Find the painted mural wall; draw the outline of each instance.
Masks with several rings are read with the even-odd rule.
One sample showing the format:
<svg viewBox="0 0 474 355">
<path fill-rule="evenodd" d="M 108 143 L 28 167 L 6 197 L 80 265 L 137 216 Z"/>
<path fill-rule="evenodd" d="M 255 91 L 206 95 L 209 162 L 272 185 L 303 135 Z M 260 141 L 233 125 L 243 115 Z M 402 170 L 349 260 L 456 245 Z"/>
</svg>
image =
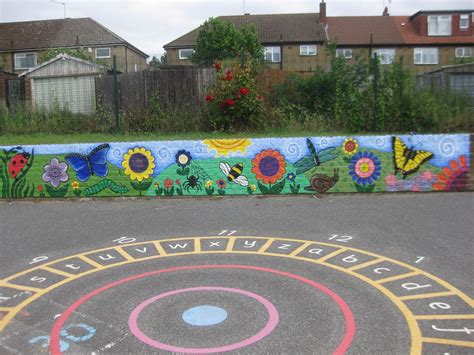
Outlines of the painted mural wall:
<svg viewBox="0 0 474 355">
<path fill-rule="evenodd" d="M 205 140 L 201 141 L 170 141 L 119 143 L 20 146 L 0 146 L 0 193 L 2 198 L 65 198 L 120 196 L 210 196 L 288 194 L 315 194 L 348 192 L 449 191 L 464 191 L 470 189 L 471 141 L 469 134 L 442 135 L 357 136 Z"/>
</svg>

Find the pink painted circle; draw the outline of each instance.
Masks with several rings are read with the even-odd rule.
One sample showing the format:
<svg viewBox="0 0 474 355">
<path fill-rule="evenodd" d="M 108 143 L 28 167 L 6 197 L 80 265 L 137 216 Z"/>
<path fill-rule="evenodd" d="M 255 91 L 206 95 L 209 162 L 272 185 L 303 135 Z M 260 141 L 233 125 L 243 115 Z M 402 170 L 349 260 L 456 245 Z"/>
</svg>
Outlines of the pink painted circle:
<svg viewBox="0 0 474 355">
<path fill-rule="evenodd" d="M 375 165 L 372 159 L 366 158 L 362 158 L 357 161 L 357 162 L 355 166 L 355 171 L 358 176 L 362 178 L 367 178 L 371 176 L 374 173 L 375 169 Z"/>
<path fill-rule="evenodd" d="M 195 287 L 171 291 L 153 297 L 143 302 L 134 309 L 131 314 L 128 321 L 129 327 L 133 335 L 141 341 L 153 347 L 158 349 L 172 352 L 197 354 L 223 352 L 240 349 L 256 342 L 262 339 L 273 331 L 279 321 L 279 314 L 273 304 L 263 297 L 253 293 L 240 289 L 220 287 Z M 241 294 L 255 299 L 265 307 L 268 313 L 269 317 L 267 324 L 256 334 L 251 337 L 239 342 L 225 346 L 210 348 L 193 348 L 172 346 L 155 340 L 144 334 L 139 328 L 137 320 L 141 312 L 149 305 L 163 298 L 183 293 L 194 292 L 200 291 L 217 291 Z"/>
<path fill-rule="evenodd" d="M 55 355 L 62 354 L 60 347 L 60 333 L 66 322 L 73 313 L 82 305 L 94 297 L 108 290 L 131 281 L 161 274 L 189 270 L 222 269 L 235 269 L 259 271 L 290 278 L 307 284 L 329 296 L 338 306 L 343 316 L 345 323 L 345 329 L 344 336 L 336 349 L 334 350 L 333 355 L 341 355 L 346 353 L 350 346 L 354 338 L 356 329 L 354 317 L 350 308 L 342 298 L 326 286 L 298 275 L 279 270 L 259 266 L 222 264 L 215 264 L 213 265 L 204 265 L 184 266 L 152 271 L 124 278 L 105 285 L 88 293 L 76 301 L 66 309 L 56 321 L 50 333 L 50 342 L 49 346 L 51 355 Z"/>
</svg>

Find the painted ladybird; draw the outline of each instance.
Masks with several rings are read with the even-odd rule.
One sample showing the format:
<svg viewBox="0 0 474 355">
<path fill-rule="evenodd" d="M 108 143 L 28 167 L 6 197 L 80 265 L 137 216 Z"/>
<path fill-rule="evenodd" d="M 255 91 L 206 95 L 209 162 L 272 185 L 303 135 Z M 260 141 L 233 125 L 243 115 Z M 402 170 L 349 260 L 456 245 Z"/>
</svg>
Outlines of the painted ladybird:
<svg viewBox="0 0 474 355">
<path fill-rule="evenodd" d="M 22 170 L 28 162 L 29 157 L 30 159 L 30 154 L 26 153 L 18 153 L 10 159 L 8 171 L 10 176 L 15 179 L 17 176 Z"/>
</svg>

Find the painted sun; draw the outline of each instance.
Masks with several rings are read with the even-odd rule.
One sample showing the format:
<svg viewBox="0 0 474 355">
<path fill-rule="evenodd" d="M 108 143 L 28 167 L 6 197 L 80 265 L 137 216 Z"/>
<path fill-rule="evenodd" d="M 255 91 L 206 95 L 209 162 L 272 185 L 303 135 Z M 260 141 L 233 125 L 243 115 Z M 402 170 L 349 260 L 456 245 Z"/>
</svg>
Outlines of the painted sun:
<svg viewBox="0 0 474 355">
<path fill-rule="evenodd" d="M 244 155 L 247 147 L 251 145 L 251 139 L 209 139 L 202 142 L 207 145 L 209 149 L 213 149 L 217 151 L 217 156 L 228 156 L 230 152 L 240 152 Z"/>
</svg>

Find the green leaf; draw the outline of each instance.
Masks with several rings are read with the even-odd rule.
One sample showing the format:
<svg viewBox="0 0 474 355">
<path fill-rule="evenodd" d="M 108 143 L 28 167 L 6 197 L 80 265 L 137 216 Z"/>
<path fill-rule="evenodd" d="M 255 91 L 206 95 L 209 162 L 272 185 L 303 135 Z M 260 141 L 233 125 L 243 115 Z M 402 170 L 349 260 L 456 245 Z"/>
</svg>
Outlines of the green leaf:
<svg viewBox="0 0 474 355">
<path fill-rule="evenodd" d="M 176 171 L 177 174 L 181 176 L 187 176 L 189 173 L 190 172 L 190 168 L 188 167 L 184 168 L 178 168 Z"/>
<path fill-rule="evenodd" d="M 68 189 L 68 185 L 66 185 L 63 187 L 61 187 L 55 188 L 48 184 L 45 185 L 46 189 L 46 190 L 51 197 L 59 198 L 64 197 L 67 193 Z"/>
<path fill-rule="evenodd" d="M 152 183 L 152 181 L 143 181 L 141 184 L 141 191 L 145 191 L 149 189 Z"/>
<path fill-rule="evenodd" d="M 271 192 L 269 188 L 261 183 L 259 180 L 257 183 L 260 190 L 262 194 L 270 194 Z"/>
<path fill-rule="evenodd" d="M 287 180 L 283 179 L 282 180 L 271 187 L 271 193 L 274 194 L 280 194 L 283 189 L 285 185 L 286 181 Z"/>
<path fill-rule="evenodd" d="M 165 196 L 173 196 L 175 190 L 174 186 L 170 189 L 165 189 L 165 193 L 164 191 Z"/>
</svg>

